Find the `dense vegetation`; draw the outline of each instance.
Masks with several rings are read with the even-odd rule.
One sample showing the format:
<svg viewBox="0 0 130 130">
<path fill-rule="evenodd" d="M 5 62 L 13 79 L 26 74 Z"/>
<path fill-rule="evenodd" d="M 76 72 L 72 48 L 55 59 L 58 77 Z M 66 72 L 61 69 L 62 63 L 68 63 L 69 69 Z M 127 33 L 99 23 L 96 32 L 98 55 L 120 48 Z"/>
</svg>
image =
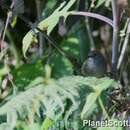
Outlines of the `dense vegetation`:
<svg viewBox="0 0 130 130">
<path fill-rule="evenodd" d="M 130 21 L 129 16 L 129 0 L 48 0 L 0 0 L 0 82 L 0 130 L 125 130 L 129 129 L 128 126 L 122 125 L 112 125 L 102 127 L 98 126 L 86 124 L 84 126 L 84 120 L 99 121 L 110 121 L 117 122 L 124 121 L 129 122 L 130 96 L 130 79 L 129 44 Z M 91 62 L 94 58 L 95 62 Z"/>
</svg>

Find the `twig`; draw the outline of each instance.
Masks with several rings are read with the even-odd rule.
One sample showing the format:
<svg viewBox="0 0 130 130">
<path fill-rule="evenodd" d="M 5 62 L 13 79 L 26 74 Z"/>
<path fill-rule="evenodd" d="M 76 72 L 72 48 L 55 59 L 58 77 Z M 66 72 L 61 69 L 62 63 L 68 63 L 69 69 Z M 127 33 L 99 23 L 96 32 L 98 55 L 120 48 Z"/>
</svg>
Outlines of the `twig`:
<svg viewBox="0 0 130 130">
<path fill-rule="evenodd" d="M 119 69 L 121 65 L 124 58 L 125 53 L 128 45 L 130 33 L 130 21 L 129 19 L 128 29 L 127 27 L 126 37 L 125 38 L 123 47 L 118 61 L 117 69 Z"/>
<path fill-rule="evenodd" d="M 55 41 L 42 30 L 40 28 L 36 27 L 37 30 L 42 33 L 42 34 L 50 43 L 54 48 L 56 48 L 61 55 L 66 56 L 66 55 L 62 49 L 57 46 Z"/>
<path fill-rule="evenodd" d="M 5 38 L 6 30 L 7 30 L 10 19 L 12 16 L 12 12 L 10 10 L 7 14 L 7 17 L 4 29 L 3 34 L 1 39 L 2 39 L 0 44 L 1 52 L 2 52 L 4 46 L 3 43 Z M 10 8 L 12 9 L 14 5 L 14 1 L 12 1 Z"/>
</svg>

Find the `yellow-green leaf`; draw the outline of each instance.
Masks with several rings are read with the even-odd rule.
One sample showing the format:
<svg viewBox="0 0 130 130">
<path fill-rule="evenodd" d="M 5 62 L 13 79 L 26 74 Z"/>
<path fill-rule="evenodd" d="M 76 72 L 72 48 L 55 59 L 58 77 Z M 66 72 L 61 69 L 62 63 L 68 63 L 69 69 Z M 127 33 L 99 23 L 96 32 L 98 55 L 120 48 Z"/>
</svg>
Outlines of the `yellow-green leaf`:
<svg viewBox="0 0 130 130">
<path fill-rule="evenodd" d="M 26 57 L 26 53 L 28 49 L 31 44 L 31 43 L 36 42 L 37 42 L 37 40 L 35 36 L 34 35 L 33 31 L 31 31 L 33 30 L 29 31 L 23 39 L 23 45 L 22 49 L 23 51 L 24 57 Z"/>
</svg>

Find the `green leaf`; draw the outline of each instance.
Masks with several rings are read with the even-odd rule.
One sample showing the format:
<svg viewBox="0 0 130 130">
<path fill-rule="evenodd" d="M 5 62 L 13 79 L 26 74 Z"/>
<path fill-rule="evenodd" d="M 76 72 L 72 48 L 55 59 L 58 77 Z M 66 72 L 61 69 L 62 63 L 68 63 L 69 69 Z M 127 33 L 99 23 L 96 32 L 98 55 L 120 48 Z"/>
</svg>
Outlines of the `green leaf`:
<svg viewBox="0 0 130 130">
<path fill-rule="evenodd" d="M 95 7 L 96 8 L 100 7 L 101 5 L 105 3 L 106 0 L 98 0 L 98 1 Z"/>
<path fill-rule="evenodd" d="M 3 68 L 0 68 L 0 77 L 1 77 L 9 73 L 9 71 L 10 71 L 8 66 L 5 65 Z"/>
<path fill-rule="evenodd" d="M 14 17 L 11 23 L 11 27 L 14 28 L 16 26 L 17 22 L 17 17 Z"/>
<path fill-rule="evenodd" d="M 73 73 L 73 66 L 69 60 L 65 57 L 62 56 L 58 54 L 54 54 L 56 55 L 53 55 L 51 59 L 52 71 L 52 77 L 57 78 L 64 77 L 62 76 L 72 75 Z"/>
<path fill-rule="evenodd" d="M 47 34 L 49 35 L 57 24 L 58 24 L 59 20 L 60 17 L 63 16 L 65 17 L 66 20 L 66 18 L 69 14 L 67 12 L 70 8 L 75 2 L 77 0 L 70 0 L 65 7 L 66 2 L 61 3 L 61 5 L 52 13 L 53 14 L 49 16 L 49 17 L 42 21 L 38 24 L 38 28 L 40 28 L 42 30 L 47 30 Z"/>
<path fill-rule="evenodd" d="M 47 130 L 53 125 L 53 121 L 50 119 L 46 118 L 44 121 L 40 130 Z"/>
<path fill-rule="evenodd" d="M 15 128 L 17 119 L 18 117 L 16 113 L 15 109 L 11 110 L 7 115 L 7 123 L 11 125 L 10 126 L 12 129 Z"/>
<path fill-rule="evenodd" d="M 37 40 L 35 36 L 34 37 L 34 33 L 32 29 L 31 31 L 29 31 L 23 39 L 23 47 L 22 48 L 24 57 L 26 57 L 26 53 L 29 47 L 32 43 L 37 43 Z"/>
<path fill-rule="evenodd" d="M 56 6 L 57 2 L 56 1 L 48 0 L 46 4 L 45 8 L 42 13 L 44 14 L 42 15 L 45 15 L 49 13 L 51 11 L 52 11 L 55 6 Z"/>
<path fill-rule="evenodd" d="M 80 53 L 79 54 L 80 50 L 79 48 L 80 44 L 80 43 L 77 37 L 69 37 L 69 38 L 63 41 L 61 45 L 61 46 L 65 53 L 77 59 L 79 57 Z"/>
<path fill-rule="evenodd" d="M 1 124 L 0 125 L 0 130 L 13 130 L 13 128 L 9 125 L 11 124 L 5 123 Z"/>
<path fill-rule="evenodd" d="M 40 125 L 38 123 L 34 123 L 32 124 L 28 125 L 30 126 L 26 126 L 25 125 L 24 130 L 40 130 Z"/>
<path fill-rule="evenodd" d="M 105 78 L 103 78 L 101 79 L 99 84 L 93 86 L 94 89 L 97 93 L 98 91 L 101 92 L 111 87 L 113 87 L 114 81 L 111 79 Z"/>
<path fill-rule="evenodd" d="M 18 89 L 23 90 L 25 89 L 27 85 L 31 82 L 37 77 L 42 76 L 40 77 L 44 76 L 44 68 L 41 62 L 41 61 L 36 62 L 38 63 L 32 64 L 25 64 L 20 67 L 17 69 L 12 70 L 12 72 L 11 72 L 14 78 L 14 83 Z"/>
<path fill-rule="evenodd" d="M 87 96 L 86 101 L 86 102 L 81 113 L 81 118 L 82 120 L 85 116 L 86 119 L 90 114 L 91 116 L 91 114 L 93 111 L 95 107 L 97 98 L 98 98 L 98 95 L 95 93 L 91 93 Z"/>
<path fill-rule="evenodd" d="M 79 20 L 75 25 L 72 26 L 70 32 L 69 30 L 69 34 L 68 34 L 70 38 L 68 38 L 66 42 L 66 46 L 68 45 L 70 48 L 68 52 L 66 53 L 71 53 L 73 50 L 74 54 L 77 53 L 76 55 L 76 59 L 78 59 L 78 61 L 84 62 L 82 61 L 86 60 L 88 52 L 89 52 L 90 44 L 89 44 L 90 42 L 88 32 L 86 32 L 86 28 L 84 28 L 83 24 L 82 26 Z M 85 34 L 87 35 L 84 35 Z M 75 58 L 75 55 L 74 56 Z"/>
</svg>

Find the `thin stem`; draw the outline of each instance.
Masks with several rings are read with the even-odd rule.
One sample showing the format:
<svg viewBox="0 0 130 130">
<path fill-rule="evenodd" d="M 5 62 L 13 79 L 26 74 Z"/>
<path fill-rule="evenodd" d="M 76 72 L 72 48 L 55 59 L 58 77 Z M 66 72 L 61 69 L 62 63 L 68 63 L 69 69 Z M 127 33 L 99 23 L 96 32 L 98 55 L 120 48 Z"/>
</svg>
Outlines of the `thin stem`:
<svg viewBox="0 0 130 130">
<path fill-rule="evenodd" d="M 41 16 L 42 12 L 41 5 L 42 4 L 41 0 L 35 0 L 37 12 L 37 20 L 40 21 L 41 20 Z M 39 34 L 39 56 L 41 57 L 43 55 L 43 51 L 44 47 L 43 48 L 44 39 L 42 34 L 41 33 L 40 31 Z"/>
<path fill-rule="evenodd" d="M 12 37 L 10 32 L 7 30 L 6 33 L 6 35 L 9 40 L 11 44 L 10 49 L 12 50 L 12 54 L 13 53 L 16 60 L 16 66 L 17 68 L 20 64 L 20 58 L 16 47 L 15 44 L 13 37 Z"/>
<path fill-rule="evenodd" d="M 117 68 L 118 54 L 118 38 L 119 24 L 119 11 L 117 3 L 117 0 L 113 0 L 111 1 L 112 3 L 113 17 L 113 34 L 112 49 L 112 73 L 114 77 L 115 79 L 116 77 Z"/>
<path fill-rule="evenodd" d="M 4 47 L 3 43 L 4 45 L 4 42 L 6 31 L 7 30 L 10 19 L 12 16 L 12 12 L 10 10 L 7 14 L 7 17 L 4 29 L 1 42 L 0 44 L 1 48 L 1 53 Z M 12 1 L 10 8 L 12 9 L 14 5 L 14 1 Z"/>
<path fill-rule="evenodd" d="M 37 30 L 42 33 L 42 34 L 50 43 L 54 48 L 56 48 L 61 55 L 66 56 L 66 55 L 62 49 L 57 46 L 55 41 L 42 30 L 40 28 L 36 27 Z"/>
<path fill-rule="evenodd" d="M 124 58 L 125 53 L 129 42 L 130 30 L 130 19 L 129 22 L 127 29 L 126 36 L 124 42 L 123 47 L 121 51 L 120 57 L 119 57 L 117 69 L 119 69 L 121 65 Z"/>
<path fill-rule="evenodd" d="M 106 110 L 102 101 L 100 97 L 99 96 L 98 101 L 100 106 L 102 110 L 105 117 L 104 118 L 110 119 L 110 118 Z"/>
<path fill-rule="evenodd" d="M 107 23 L 113 27 L 113 21 L 110 19 L 102 15 L 94 13 L 89 12 L 85 12 L 79 11 L 80 12 L 72 11 L 67 13 L 69 13 L 69 15 L 78 15 L 83 16 L 90 17 L 98 19 Z"/>
<path fill-rule="evenodd" d="M 90 41 L 90 48 L 91 50 L 95 50 L 96 49 L 93 37 L 91 31 L 89 23 L 89 19 L 87 17 L 85 20 L 87 32 L 88 32 L 88 36 Z"/>
</svg>

